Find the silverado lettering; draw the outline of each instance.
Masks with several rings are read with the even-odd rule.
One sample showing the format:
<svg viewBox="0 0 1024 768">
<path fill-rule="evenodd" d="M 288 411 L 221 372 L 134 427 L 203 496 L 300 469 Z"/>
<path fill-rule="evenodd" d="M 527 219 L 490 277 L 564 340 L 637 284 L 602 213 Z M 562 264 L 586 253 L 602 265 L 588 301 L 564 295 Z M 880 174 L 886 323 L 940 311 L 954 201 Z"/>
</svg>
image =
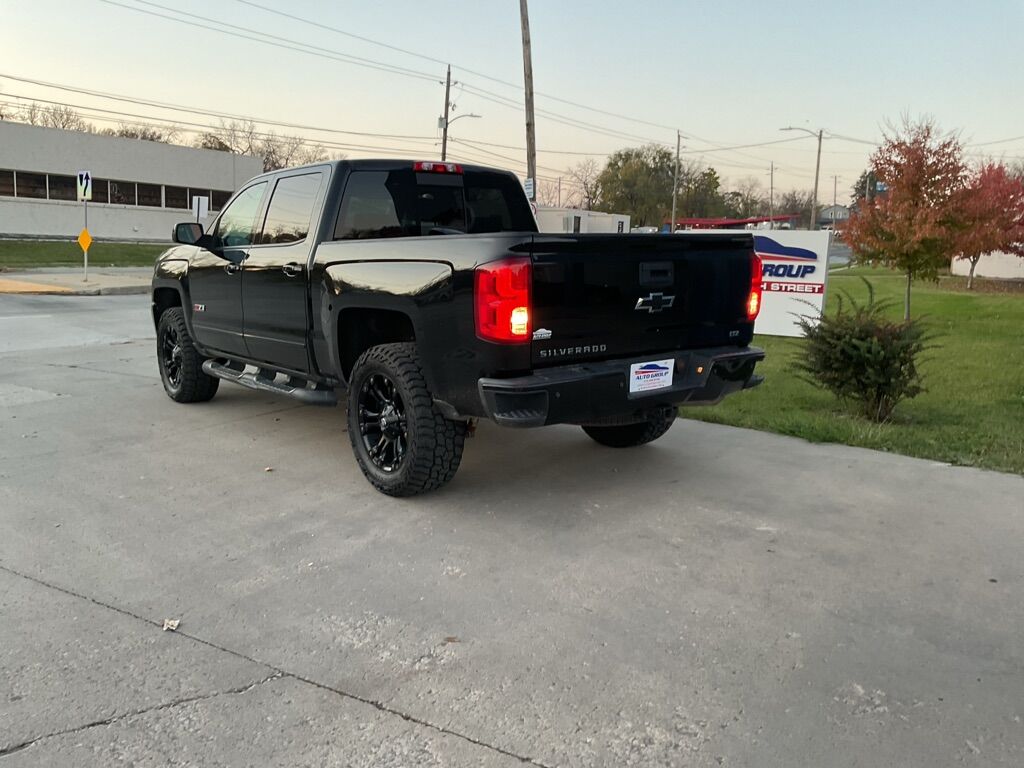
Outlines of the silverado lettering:
<svg viewBox="0 0 1024 768">
<path fill-rule="evenodd" d="M 472 422 L 483 417 L 508 428 L 577 423 L 595 442 L 614 447 L 637 446 L 659 438 L 672 426 L 678 404 L 713 404 L 732 393 L 761 383 L 754 369 L 765 353 L 750 346 L 765 273 L 748 232 L 725 235 L 540 234 L 521 184 L 513 174 L 489 168 L 434 161 L 342 160 L 271 172 L 244 183 L 208 228 L 189 221 L 174 227 L 174 246 L 157 258 L 151 287 L 159 370 L 166 394 L 182 404 L 210 400 L 223 380 L 317 405 L 346 404 L 348 437 L 358 465 L 370 483 L 383 493 L 402 497 L 439 488 L 455 477 Z M 670 388 L 631 391 L 630 370 L 673 359 L 683 372 L 691 359 L 704 376 L 678 379 Z M 636 312 L 638 297 L 657 297 L 658 312 Z M 539 344 L 554 333 L 559 346 Z M 565 359 L 586 355 L 585 364 Z"/>
<path fill-rule="evenodd" d="M 599 353 L 607 351 L 607 344 L 600 344 L 598 345 L 591 345 L 560 348 L 555 348 L 539 351 L 540 358 L 548 358 L 572 355 L 593 354 Z"/>
</svg>

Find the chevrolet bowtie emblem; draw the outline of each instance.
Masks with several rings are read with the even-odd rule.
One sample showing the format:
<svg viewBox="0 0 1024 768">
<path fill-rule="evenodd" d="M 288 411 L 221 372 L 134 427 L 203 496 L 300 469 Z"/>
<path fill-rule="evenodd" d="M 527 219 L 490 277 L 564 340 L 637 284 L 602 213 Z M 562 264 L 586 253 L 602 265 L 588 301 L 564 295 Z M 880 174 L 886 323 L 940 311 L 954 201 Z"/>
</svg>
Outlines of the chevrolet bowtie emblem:
<svg viewBox="0 0 1024 768">
<path fill-rule="evenodd" d="M 645 310 L 649 313 L 660 312 L 673 306 L 675 297 L 671 295 L 667 296 L 662 293 L 659 292 L 650 294 L 646 297 L 642 297 L 638 299 L 635 307 L 636 312 Z"/>
</svg>

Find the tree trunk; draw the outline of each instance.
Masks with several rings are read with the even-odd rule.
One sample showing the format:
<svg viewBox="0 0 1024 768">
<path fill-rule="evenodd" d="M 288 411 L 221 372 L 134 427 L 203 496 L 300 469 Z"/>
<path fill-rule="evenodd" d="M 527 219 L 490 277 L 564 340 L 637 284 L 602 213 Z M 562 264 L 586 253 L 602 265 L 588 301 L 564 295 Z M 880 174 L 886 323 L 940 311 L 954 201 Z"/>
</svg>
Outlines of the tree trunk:
<svg viewBox="0 0 1024 768">
<path fill-rule="evenodd" d="M 969 259 L 971 264 L 967 284 L 967 289 L 972 291 L 973 285 L 973 281 L 976 267 L 981 257 Z"/>
<path fill-rule="evenodd" d="M 912 273 L 909 269 L 907 272 L 907 278 L 905 296 L 905 307 L 904 320 L 909 322 L 910 318 L 911 292 Z"/>
</svg>

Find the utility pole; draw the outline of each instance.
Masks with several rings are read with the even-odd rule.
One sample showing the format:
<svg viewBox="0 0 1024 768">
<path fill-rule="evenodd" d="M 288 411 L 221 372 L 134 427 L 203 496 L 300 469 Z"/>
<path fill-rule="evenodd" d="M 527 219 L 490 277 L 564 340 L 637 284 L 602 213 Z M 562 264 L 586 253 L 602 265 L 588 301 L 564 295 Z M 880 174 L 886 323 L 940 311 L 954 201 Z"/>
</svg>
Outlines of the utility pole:
<svg viewBox="0 0 1024 768">
<path fill-rule="evenodd" d="M 557 201 L 557 207 L 561 208 L 561 186 L 562 178 L 560 175 L 557 180 L 558 184 Z"/>
<path fill-rule="evenodd" d="M 823 130 L 819 129 L 817 136 L 818 143 L 815 175 L 814 192 L 811 209 L 811 217 L 810 230 L 818 230 L 818 223 L 817 219 L 818 211 L 818 195 L 819 177 Z"/>
<path fill-rule="evenodd" d="M 770 167 L 770 186 L 769 209 L 769 229 L 774 229 L 774 162 L 771 162 Z"/>
<path fill-rule="evenodd" d="M 441 158 L 442 162 L 446 160 L 449 120 L 450 93 L 451 81 L 451 68 L 449 64 L 447 70 L 445 88 L 445 94 L 443 118 L 443 129 Z"/>
<path fill-rule="evenodd" d="M 679 130 L 677 130 L 677 143 L 674 172 L 673 183 L 671 213 L 670 228 L 669 230 L 670 234 L 675 232 L 676 226 L 676 211 L 678 180 L 679 175 L 680 147 L 681 136 Z"/>
<path fill-rule="evenodd" d="M 534 103 L 532 63 L 527 0 L 520 0 L 521 26 L 523 50 L 526 126 L 527 174 L 532 193 L 530 197 L 532 202 L 536 202 L 536 149 Z"/>
</svg>

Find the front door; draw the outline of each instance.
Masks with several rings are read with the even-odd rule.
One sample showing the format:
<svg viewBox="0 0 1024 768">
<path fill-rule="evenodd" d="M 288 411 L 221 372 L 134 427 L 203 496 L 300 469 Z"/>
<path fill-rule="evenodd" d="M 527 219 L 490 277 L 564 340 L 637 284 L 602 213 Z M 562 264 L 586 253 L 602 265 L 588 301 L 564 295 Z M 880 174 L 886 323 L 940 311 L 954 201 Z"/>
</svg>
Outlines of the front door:
<svg viewBox="0 0 1024 768">
<path fill-rule="evenodd" d="M 193 331 L 199 344 L 208 350 L 244 357 L 248 355 L 243 334 L 242 266 L 248 255 L 253 240 L 255 227 L 267 186 L 265 181 L 249 187 L 236 196 L 220 215 L 210 235 L 202 241 L 209 241 L 209 249 L 200 248 L 189 266 L 188 279 L 192 310 Z"/>
<path fill-rule="evenodd" d="M 315 171 L 281 177 L 276 181 L 261 228 L 244 264 L 242 278 L 242 293 L 245 340 L 251 359 L 299 372 L 306 372 L 310 369 L 307 345 L 309 322 L 308 291 L 308 261 L 314 238 L 309 235 L 323 187 L 324 173 Z"/>
</svg>

